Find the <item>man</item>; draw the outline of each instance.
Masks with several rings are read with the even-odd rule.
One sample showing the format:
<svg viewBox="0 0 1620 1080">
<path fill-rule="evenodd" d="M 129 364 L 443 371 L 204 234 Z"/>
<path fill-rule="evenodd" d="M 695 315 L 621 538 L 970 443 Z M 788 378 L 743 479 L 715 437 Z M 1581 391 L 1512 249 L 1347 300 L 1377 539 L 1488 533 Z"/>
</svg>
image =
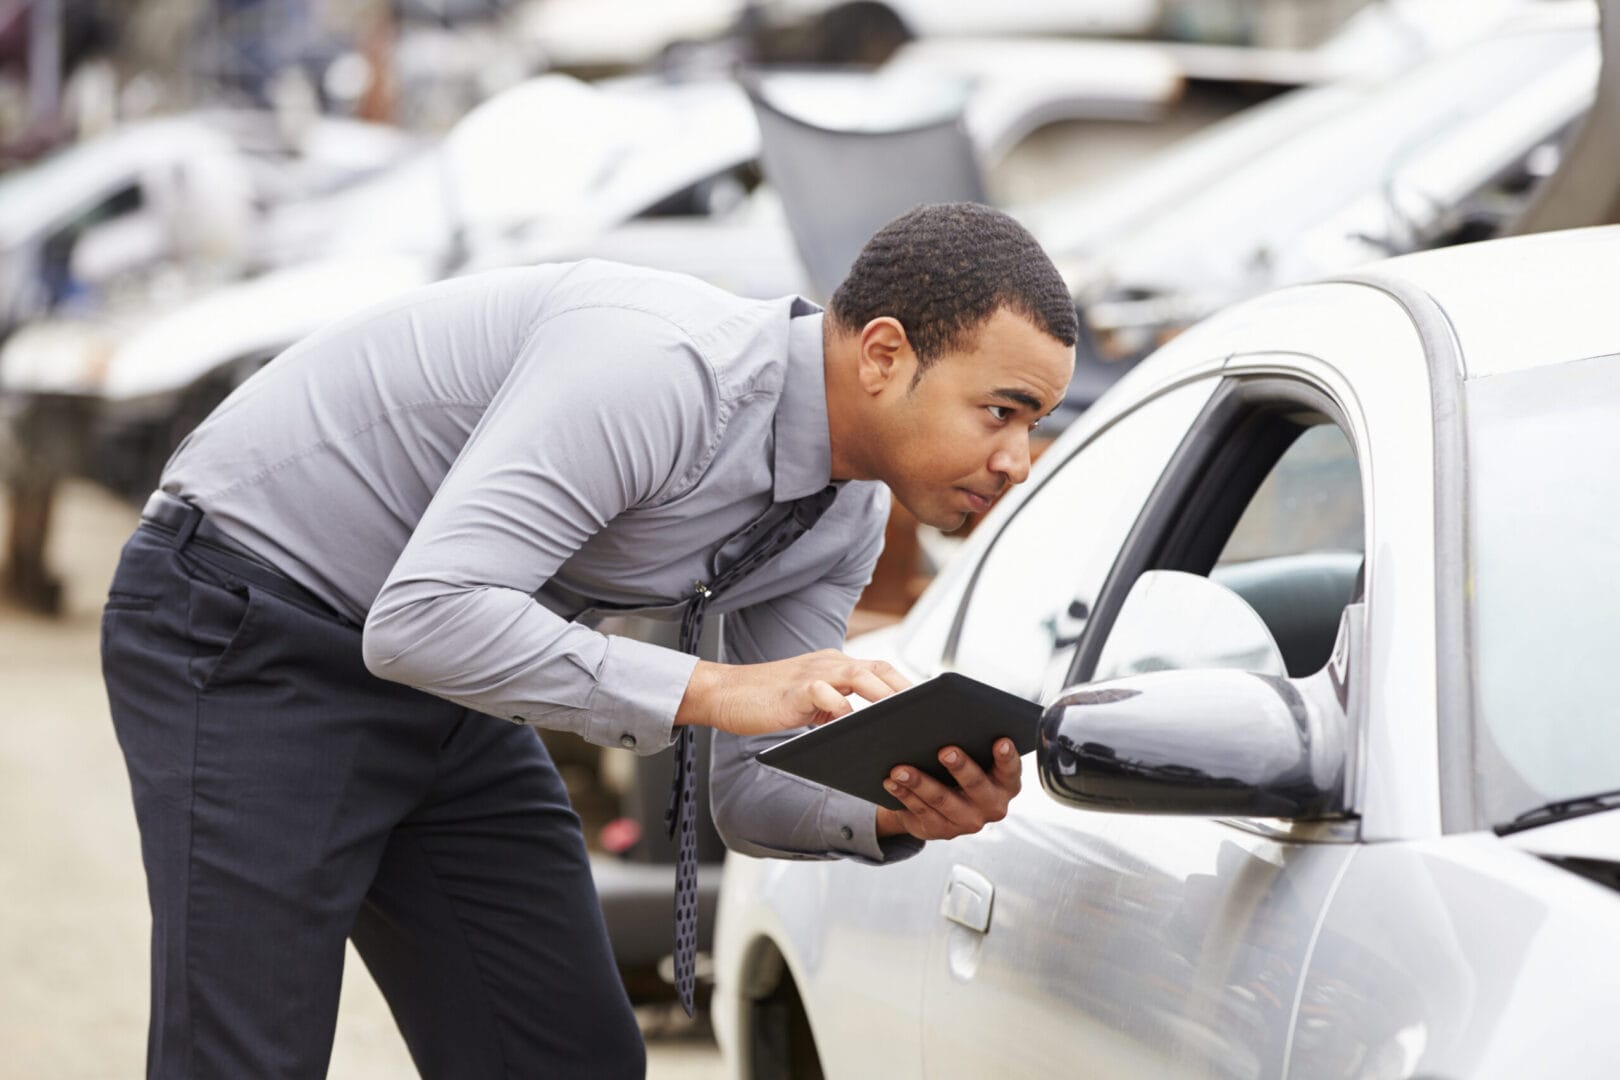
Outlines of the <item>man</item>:
<svg viewBox="0 0 1620 1080">
<path fill-rule="evenodd" d="M 959 789 L 901 766 L 890 779 L 905 811 L 885 810 L 754 764 L 755 752 L 794 729 L 848 712 L 847 693 L 877 700 L 905 684 L 891 668 L 834 652 L 880 548 L 890 489 L 922 522 L 954 529 L 1029 472 L 1029 431 L 1060 399 L 1072 371 L 1076 316 L 1061 279 L 1030 236 L 1007 216 L 977 205 L 919 207 L 878 232 L 824 315 L 802 299 L 747 302 L 689 279 L 599 262 L 526 268 L 444 282 L 347 319 L 289 349 L 224 403 L 177 451 L 119 567 L 104 616 L 104 666 L 117 732 L 129 765 L 153 910 L 152 1076 L 321 1075 L 330 1052 L 345 938 L 351 936 L 387 999 L 425 1076 L 634 1076 L 644 1070 L 643 1047 L 607 945 L 576 816 L 531 723 L 651 754 L 686 724 L 715 727 L 712 781 L 715 821 L 730 847 L 755 854 L 888 861 L 999 818 L 1019 786 L 1019 760 L 1005 739 L 990 774 L 944 747 Z M 712 582 L 810 502 L 821 517 L 708 603 L 723 621 L 725 664 L 595 632 L 590 623 L 607 610 L 689 607 L 695 583 Z"/>
</svg>

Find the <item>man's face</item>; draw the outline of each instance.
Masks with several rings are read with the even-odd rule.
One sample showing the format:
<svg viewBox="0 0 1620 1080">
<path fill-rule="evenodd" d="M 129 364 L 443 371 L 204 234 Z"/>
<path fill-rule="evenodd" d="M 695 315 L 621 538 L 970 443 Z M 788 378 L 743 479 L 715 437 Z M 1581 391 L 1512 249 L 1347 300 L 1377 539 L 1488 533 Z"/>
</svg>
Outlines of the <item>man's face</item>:
<svg viewBox="0 0 1620 1080">
<path fill-rule="evenodd" d="M 938 357 L 914 387 L 915 360 L 898 366 L 895 382 L 882 393 L 877 449 L 883 477 L 899 501 L 921 521 L 949 532 L 962 526 L 971 514 L 984 512 L 1008 486 L 1025 481 L 1030 467 L 1030 436 L 1037 422 L 1059 403 L 1073 373 L 1074 350 L 1041 331 L 1023 317 L 1003 307 L 982 326 L 967 350 Z"/>
</svg>

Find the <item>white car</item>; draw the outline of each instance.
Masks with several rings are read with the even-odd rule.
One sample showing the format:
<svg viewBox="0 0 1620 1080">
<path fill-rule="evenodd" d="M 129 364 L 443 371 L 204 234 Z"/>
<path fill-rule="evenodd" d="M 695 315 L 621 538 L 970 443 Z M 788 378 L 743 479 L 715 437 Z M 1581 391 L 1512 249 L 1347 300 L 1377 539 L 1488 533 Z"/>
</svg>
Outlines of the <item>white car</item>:
<svg viewBox="0 0 1620 1080">
<path fill-rule="evenodd" d="M 1394 77 L 1357 78 L 1291 93 L 1202 133 L 1145 168 L 1099 190 L 1021 210 L 1020 215 L 1063 269 L 1077 297 L 1091 349 L 1102 359 L 1137 358 L 1168 335 L 1236 300 L 1386 256 L 1492 236 L 1522 212 L 1543 178 L 1555 171 L 1568 138 L 1592 104 L 1601 62 L 1596 6 L 1587 0 L 1530 5 L 1477 39 L 1442 53 Z"/>
<path fill-rule="evenodd" d="M 728 858 L 716 931 L 714 1021 L 732 1075 L 863 1077 L 1612 1077 L 1620 1058 L 1620 969 L 1620 727 L 1605 673 L 1620 644 L 1620 425 L 1620 323 L 1607 300 L 1620 269 L 1620 226 L 1474 244 L 1416 255 L 1243 302 L 1190 329 L 1135 369 L 1049 448 L 1028 483 L 1001 501 L 900 627 L 849 644 L 852 654 L 889 659 L 915 680 L 958 670 L 1046 706 L 1008 818 L 892 866 Z"/>
<path fill-rule="evenodd" d="M 271 112 L 219 110 L 137 122 L 65 149 L 0 179 L 0 338 L 23 322 L 60 308 L 91 310 L 111 301 L 134 278 L 164 267 L 209 282 L 240 273 L 258 262 L 257 231 L 265 216 L 279 206 L 343 187 L 398 160 L 414 147 L 415 140 L 391 128 L 324 117 L 302 124 L 285 123 Z"/>
</svg>

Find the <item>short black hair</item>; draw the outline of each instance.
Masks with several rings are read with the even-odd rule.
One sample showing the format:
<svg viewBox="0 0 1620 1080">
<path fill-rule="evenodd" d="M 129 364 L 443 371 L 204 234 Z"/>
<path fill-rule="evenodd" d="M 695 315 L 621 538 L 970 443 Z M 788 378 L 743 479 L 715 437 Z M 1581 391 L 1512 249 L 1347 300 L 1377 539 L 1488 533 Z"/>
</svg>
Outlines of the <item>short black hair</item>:
<svg viewBox="0 0 1620 1080">
<path fill-rule="evenodd" d="M 901 215 L 872 235 L 828 305 L 833 322 L 846 332 L 858 331 L 874 319 L 888 315 L 899 321 L 919 362 L 919 376 L 938 356 L 968 346 L 978 329 L 999 309 L 1007 307 L 1062 344 L 1073 347 L 1078 337 L 1078 317 L 1072 297 L 1053 263 L 1028 230 L 1006 213 L 981 204 L 963 202 L 921 205 Z"/>
</svg>

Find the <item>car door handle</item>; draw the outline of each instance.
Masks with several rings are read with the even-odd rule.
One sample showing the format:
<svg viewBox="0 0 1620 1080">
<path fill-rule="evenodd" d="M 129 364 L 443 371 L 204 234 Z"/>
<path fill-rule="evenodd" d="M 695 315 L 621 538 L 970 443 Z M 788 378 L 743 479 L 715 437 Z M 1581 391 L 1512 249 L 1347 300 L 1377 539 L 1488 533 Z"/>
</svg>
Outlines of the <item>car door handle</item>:
<svg viewBox="0 0 1620 1080">
<path fill-rule="evenodd" d="M 951 869 L 940 913 L 947 919 L 978 933 L 988 933 L 994 897 L 994 886 L 987 877 L 977 871 L 958 865 Z"/>
</svg>

